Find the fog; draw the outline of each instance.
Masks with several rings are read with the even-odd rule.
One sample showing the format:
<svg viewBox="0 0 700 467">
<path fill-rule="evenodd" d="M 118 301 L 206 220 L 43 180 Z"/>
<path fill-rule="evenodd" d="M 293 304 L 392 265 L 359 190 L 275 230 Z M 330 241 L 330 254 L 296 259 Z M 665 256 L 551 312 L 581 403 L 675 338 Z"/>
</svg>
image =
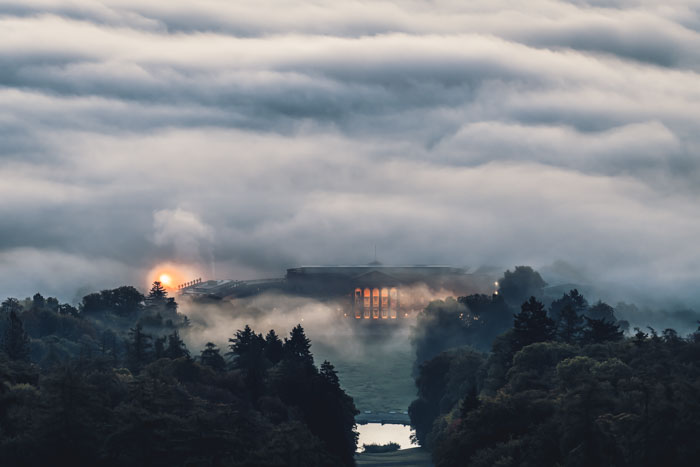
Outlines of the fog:
<svg viewBox="0 0 700 467">
<path fill-rule="evenodd" d="M 415 354 L 410 338 L 415 324 L 415 314 L 397 321 L 374 323 L 355 322 L 354 318 L 344 318 L 341 304 L 332 301 L 324 302 L 309 298 L 273 293 L 265 293 L 258 296 L 206 304 L 181 299 L 179 311 L 186 314 L 191 321 L 191 325 L 182 331 L 182 336 L 193 353 L 197 355 L 207 342 L 213 342 L 223 349 L 228 349 L 228 339 L 234 337 L 236 331 L 248 325 L 256 332 L 265 335 L 272 328 L 280 338 L 288 337 L 293 326 L 301 324 L 312 344 L 311 349 L 317 365 L 328 359 L 336 368 L 344 387 L 355 399 L 357 406 L 363 410 L 382 411 L 404 411 L 416 394 L 411 372 Z M 427 299 L 441 297 L 440 292 L 431 295 L 425 286 L 421 286 L 411 295 L 415 298 Z"/>
<path fill-rule="evenodd" d="M 241 279 L 283 276 L 285 268 L 306 264 L 363 264 L 372 259 L 374 245 L 385 264 L 445 264 L 470 267 L 492 266 L 501 271 L 525 263 L 539 270 L 550 285 L 572 283 L 589 285 L 602 298 L 652 306 L 697 307 L 700 302 L 700 219 L 698 209 L 700 122 L 700 15 L 696 2 L 599 1 L 473 2 L 274 2 L 137 2 L 122 0 L 55 2 L 3 1 L 0 14 L 0 296 L 29 296 L 37 291 L 71 301 L 85 292 L 131 283 L 145 290 L 158 264 L 180 264 L 191 277 Z M 296 304 L 290 313 L 310 313 L 311 305 Z"/>
</svg>

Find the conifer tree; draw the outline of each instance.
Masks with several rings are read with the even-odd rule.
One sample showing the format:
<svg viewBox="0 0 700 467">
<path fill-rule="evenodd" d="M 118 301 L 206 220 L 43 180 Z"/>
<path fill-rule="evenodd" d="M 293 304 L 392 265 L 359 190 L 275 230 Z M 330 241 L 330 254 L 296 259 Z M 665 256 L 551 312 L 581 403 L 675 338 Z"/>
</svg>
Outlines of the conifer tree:
<svg viewBox="0 0 700 467">
<path fill-rule="evenodd" d="M 0 311 L 8 314 L 12 311 L 18 313 L 22 312 L 23 308 L 18 299 L 9 297 L 0 304 Z"/>
<path fill-rule="evenodd" d="M 163 311 L 167 305 L 168 299 L 168 293 L 162 283 L 158 281 L 154 281 L 148 295 L 145 299 L 148 308 L 152 309 L 152 312 L 159 311 Z"/>
<path fill-rule="evenodd" d="M 243 330 L 237 330 L 234 337 L 228 339 L 230 352 L 225 355 L 229 356 L 234 361 L 239 359 L 249 351 L 253 340 L 255 336 L 255 334 L 248 324 L 246 325 Z"/>
<path fill-rule="evenodd" d="M 285 338 L 283 349 L 285 358 L 288 358 L 289 360 L 303 363 L 313 365 L 313 357 L 310 351 L 310 341 L 306 336 L 303 327 L 299 323 L 290 333 L 290 338 Z"/>
<path fill-rule="evenodd" d="M 189 351 L 186 346 L 183 340 L 181 339 L 177 330 L 174 330 L 173 333 L 167 336 L 168 345 L 165 351 L 165 355 L 171 359 L 175 359 L 183 357 L 189 357 L 190 355 Z"/>
<path fill-rule="evenodd" d="M 588 303 L 584 296 L 576 289 L 572 289 L 567 293 L 562 295 L 562 297 L 553 301 L 549 308 L 549 316 L 558 324 L 562 317 L 561 314 L 566 307 L 570 307 L 579 315 L 587 314 L 589 307 Z"/>
<path fill-rule="evenodd" d="M 613 322 L 603 319 L 592 319 L 588 317 L 585 317 L 586 323 L 585 329 L 583 331 L 583 342 L 587 344 L 594 343 L 600 343 L 608 341 L 616 341 L 622 339 L 624 333 L 620 330 L 618 325 Z M 654 331 L 651 335 L 655 335 Z"/>
<path fill-rule="evenodd" d="M 143 332 L 143 328 L 139 322 L 137 325 L 129 331 L 129 336 L 127 358 L 127 364 L 131 370 L 139 370 L 151 359 L 152 336 Z"/>
<path fill-rule="evenodd" d="M 277 335 L 274 330 L 270 330 L 265 338 L 265 357 L 274 365 L 278 363 L 282 359 L 283 353 L 283 344 L 281 340 Z"/>
<path fill-rule="evenodd" d="M 39 293 L 38 292 L 33 296 L 32 301 L 31 309 L 34 310 L 43 310 L 46 305 L 46 301 L 44 297 Z"/>
<path fill-rule="evenodd" d="M 30 350 L 30 339 L 25 331 L 21 320 L 14 309 L 8 315 L 8 322 L 6 326 L 2 341 L 2 350 L 7 354 L 10 359 L 17 360 L 29 360 Z"/>
<path fill-rule="evenodd" d="M 159 336 L 154 339 L 153 348 L 154 346 L 154 358 L 157 359 L 164 358 L 166 355 L 166 349 L 165 351 L 166 346 L 167 338 L 166 336 Z"/>
<path fill-rule="evenodd" d="M 555 324 L 553 320 L 548 317 L 543 304 L 533 296 L 529 300 L 522 304 L 520 313 L 514 315 L 514 338 L 515 352 L 526 346 L 536 342 L 542 342 L 552 340 L 555 334 Z"/>
<path fill-rule="evenodd" d="M 328 360 L 324 360 L 321 366 L 320 371 L 320 375 L 333 387 L 339 389 L 340 387 L 340 383 L 335 368 Z"/>
<path fill-rule="evenodd" d="M 209 367 L 217 371 L 223 371 L 225 368 L 225 362 L 224 358 L 220 355 L 220 350 L 213 342 L 208 342 L 205 347 L 201 352 L 200 359 L 201 364 Z"/>
<path fill-rule="evenodd" d="M 166 299 L 168 294 L 166 290 L 160 281 L 154 281 L 148 295 L 147 300 L 151 302 L 162 302 Z"/>
<path fill-rule="evenodd" d="M 573 343 L 580 339 L 583 328 L 583 318 L 572 305 L 568 304 L 560 311 L 560 318 L 557 333 L 558 337 L 564 342 L 569 343 Z"/>
</svg>

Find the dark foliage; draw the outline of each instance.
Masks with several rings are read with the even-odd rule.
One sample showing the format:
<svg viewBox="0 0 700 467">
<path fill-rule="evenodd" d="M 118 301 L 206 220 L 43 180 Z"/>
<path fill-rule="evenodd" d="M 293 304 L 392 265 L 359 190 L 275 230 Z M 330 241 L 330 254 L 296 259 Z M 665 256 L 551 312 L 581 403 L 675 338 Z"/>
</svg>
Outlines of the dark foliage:
<svg viewBox="0 0 700 467">
<path fill-rule="evenodd" d="M 310 351 L 310 340 L 307 338 L 301 325 L 299 323 L 291 332 L 289 338 L 285 338 L 283 346 L 283 358 L 288 359 L 296 363 L 303 365 L 313 365 L 313 357 Z"/>
<path fill-rule="evenodd" d="M 79 309 L 38 294 L 27 300 L 6 299 L 0 308 L 0 465 L 35 466 L 53 465 L 256 466 L 353 466 L 357 439 L 354 417 L 358 413 L 351 398 L 342 390 L 336 371 L 328 361 L 318 369 L 314 364 L 310 342 L 301 326 L 295 327 L 284 342 L 271 330 L 265 338 L 248 327 L 236 332 L 231 340 L 229 369 L 217 346 L 209 342 L 196 360 L 192 358 L 177 328 L 187 329 L 188 320 L 177 312 L 177 304 L 160 284 L 154 284 L 146 298 L 130 286 L 84 296 Z"/>
<path fill-rule="evenodd" d="M 576 309 L 570 304 L 566 304 L 559 314 L 559 319 L 557 329 L 557 336 L 562 342 L 573 343 L 579 341 L 582 337 L 584 316 L 578 313 Z"/>
<path fill-rule="evenodd" d="M 23 311 L 23 308 L 18 299 L 14 298 L 6 298 L 0 306 L 0 311 L 4 314 L 8 314 L 13 311 L 19 313 Z"/>
<path fill-rule="evenodd" d="M 30 353 L 30 341 L 29 337 L 25 331 L 23 324 L 16 311 L 13 309 L 8 313 L 7 322 L 0 344 L 0 348 L 11 360 L 28 360 Z"/>
<path fill-rule="evenodd" d="M 205 366 L 207 366 L 218 372 L 225 370 L 226 363 L 223 357 L 220 353 L 220 351 L 214 343 L 208 342 L 205 347 L 201 352 L 200 359 L 200 363 Z"/>
<path fill-rule="evenodd" d="M 149 362 L 152 360 L 152 337 L 150 334 L 144 333 L 141 324 L 137 324 L 134 328 L 130 329 L 129 334 L 129 338 L 127 342 L 127 353 L 126 364 L 132 371 L 139 370 Z M 164 350 L 161 343 L 160 353 L 164 355 Z"/>
<path fill-rule="evenodd" d="M 468 345 L 482 351 L 488 351 L 494 338 L 510 327 L 512 323 L 512 313 L 502 298 L 498 295 L 491 296 L 476 294 L 468 296 L 460 297 L 456 300 L 450 298 L 431 302 L 425 310 L 418 315 L 417 331 L 413 337 L 413 343 L 416 349 L 415 372 L 420 364 L 442 352 L 452 348 Z"/>
<path fill-rule="evenodd" d="M 520 313 L 514 315 L 513 326 L 513 350 L 516 352 L 522 348 L 533 343 L 546 341 L 554 339 L 556 328 L 554 321 L 548 317 L 544 305 L 533 296 L 530 299 L 522 304 Z"/>
<path fill-rule="evenodd" d="M 342 390 L 336 371 L 329 362 L 324 362 L 319 370 L 313 364 L 309 341 L 300 325 L 293 329 L 285 344 L 288 348 L 276 363 L 267 360 L 264 352 L 267 341 L 249 328 L 236 332 L 233 369 L 226 371 L 224 359 L 214 344 L 208 343 L 198 360 L 192 359 L 177 330 L 154 339 L 137 323 L 128 333 L 126 354 L 122 363 L 116 354 L 118 336 L 107 329 L 100 332 L 102 342 L 99 351 L 81 353 L 50 365 L 37 366 L 26 360 L 27 354 L 0 353 L 0 465 L 25 466 L 65 465 L 130 466 L 136 465 L 173 466 L 347 466 L 353 465 L 357 438 L 354 419 L 357 411 L 351 398 Z M 16 325 L 9 327 L 21 336 L 22 322 L 13 310 L 7 313 Z M 35 300 L 38 307 L 47 305 Z M 25 333 L 22 342 L 29 343 Z"/>
<path fill-rule="evenodd" d="M 466 348 L 442 354 L 422 364 L 417 379 L 419 398 L 412 404 L 409 413 L 418 438 L 422 445 L 432 450 L 435 466 L 621 466 L 696 465 L 700 454 L 700 446 L 695 440 L 700 431 L 700 331 L 682 339 L 672 328 L 660 334 L 650 327 L 648 333 L 638 329 L 634 336 L 625 339 L 610 307 L 600 302 L 589 309 L 584 298 L 576 293 L 561 298 L 557 332 L 543 305 L 532 297 L 514 318 L 514 328 L 496 339 L 488 359 L 477 365 L 467 365 L 454 370 L 462 352 L 472 352 Z M 469 381 L 458 391 L 452 394 L 446 381 Z"/>
<path fill-rule="evenodd" d="M 283 343 L 277 335 L 274 330 L 270 330 L 265 338 L 265 356 L 273 365 L 279 363 L 283 356 Z"/>
<path fill-rule="evenodd" d="M 504 273 L 504 277 L 498 281 L 499 289 L 499 293 L 504 299 L 508 303 L 514 306 L 518 305 L 532 296 L 541 297 L 543 292 L 543 288 L 547 285 L 538 272 L 534 271 L 530 266 L 516 266 L 512 272 L 508 270 Z"/>
<path fill-rule="evenodd" d="M 399 444 L 392 442 L 385 444 L 381 445 L 375 444 L 363 444 L 363 452 L 368 453 L 381 453 L 392 452 L 396 451 L 400 448 Z"/>
<path fill-rule="evenodd" d="M 579 293 L 577 289 L 572 289 L 569 293 L 561 295 L 562 297 L 552 302 L 549 309 L 549 315 L 555 322 L 559 322 L 565 310 L 568 310 L 580 316 L 587 313 L 589 307 L 586 299 Z"/>
<path fill-rule="evenodd" d="M 592 319 L 585 315 L 586 327 L 583 331 L 582 336 L 582 342 L 587 344 L 600 343 L 608 341 L 614 341 L 622 339 L 623 333 L 615 323 L 604 318 L 602 319 Z"/>
<path fill-rule="evenodd" d="M 421 365 L 416 382 L 419 398 L 412 402 L 408 410 L 412 425 L 415 429 L 415 438 L 422 445 L 428 447 L 431 443 L 430 434 L 433 424 L 438 417 L 448 412 L 460 401 L 464 394 L 478 391 L 481 378 L 480 371 L 485 362 L 485 355 L 466 347 L 442 353 Z"/>
<path fill-rule="evenodd" d="M 127 316 L 139 312 L 143 306 L 144 296 L 132 286 L 123 286 L 116 289 L 108 290 L 104 290 L 98 293 L 94 293 L 87 295 L 83 298 L 79 308 L 81 313 L 90 314 L 109 312 L 121 316 Z"/>
<path fill-rule="evenodd" d="M 611 306 L 601 301 L 598 301 L 585 312 L 586 316 L 593 319 L 604 320 L 612 322 L 616 321 L 614 310 Z"/>
<path fill-rule="evenodd" d="M 179 326 L 186 327 L 189 323 L 185 316 L 181 315 L 177 312 L 178 308 L 178 304 L 173 297 L 168 297 L 168 292 L 159 281 L 154 281 L 148 295 L 144 299 L 144 305 L 142 313 L 139 314 L 139 321 L 143 326 L 152 327 L 167 327 L 171 328 Z"/>
</svg>

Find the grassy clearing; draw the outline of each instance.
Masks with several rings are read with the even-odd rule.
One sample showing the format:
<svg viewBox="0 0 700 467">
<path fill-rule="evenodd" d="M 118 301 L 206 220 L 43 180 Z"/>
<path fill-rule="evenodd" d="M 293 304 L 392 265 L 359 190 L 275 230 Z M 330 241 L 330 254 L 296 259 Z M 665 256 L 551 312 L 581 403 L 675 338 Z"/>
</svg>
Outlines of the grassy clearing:
<svg viewBox="0 0 700 467">
<path fill-rule="evenodd" d="M 412 448 L 388 453 L 362 453 L 356 455 L 357 465 L 367 467 L 433 467 L 429 453 L 420 448 Z"/>
<path fill-rule="evenodd" d="M 328 359 L 334 364 L 338 372 L 342 387 L 355 399 L 355 403 L 360 411 L 385 412 L 394 411 L 405 412 L 416 394 L 415 384 L 411 375 L 412 367 L 415 356 L 410 341 L 410 330 L 406 327 L 391 328 L 363 330 L 340 337 L 336 336 L 336 345 L 319 345 L 312 349 L 318 362 Z"/>
</svg>

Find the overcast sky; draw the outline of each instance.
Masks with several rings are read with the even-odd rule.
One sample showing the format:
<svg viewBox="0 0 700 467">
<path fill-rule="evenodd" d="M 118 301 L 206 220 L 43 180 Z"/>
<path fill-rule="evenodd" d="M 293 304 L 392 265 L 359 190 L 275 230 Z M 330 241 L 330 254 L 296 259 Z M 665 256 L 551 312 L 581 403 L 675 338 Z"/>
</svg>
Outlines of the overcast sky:
<svg viewBox="0 0 700 467">
<path fill-rule="evenodd" d="M 372 260 L 374 244 L 383 263 L 510 267 L 528 263 L 559 280 L 634 284 L 643 289 L 697 294 L 700 283 L 700 2 L 694 1 L 387 1 L 96 1 L 0 0 L 0 297 L 30 295 L 37 291 L 69 300 L 83 291 L 127 284 L 145 287 L 149 270 L 168 260 L 189 267 L 188 274 L 240 279 L 282 275 L 286 267 L 302 264 L 364 263 Z"/>
</svg>

